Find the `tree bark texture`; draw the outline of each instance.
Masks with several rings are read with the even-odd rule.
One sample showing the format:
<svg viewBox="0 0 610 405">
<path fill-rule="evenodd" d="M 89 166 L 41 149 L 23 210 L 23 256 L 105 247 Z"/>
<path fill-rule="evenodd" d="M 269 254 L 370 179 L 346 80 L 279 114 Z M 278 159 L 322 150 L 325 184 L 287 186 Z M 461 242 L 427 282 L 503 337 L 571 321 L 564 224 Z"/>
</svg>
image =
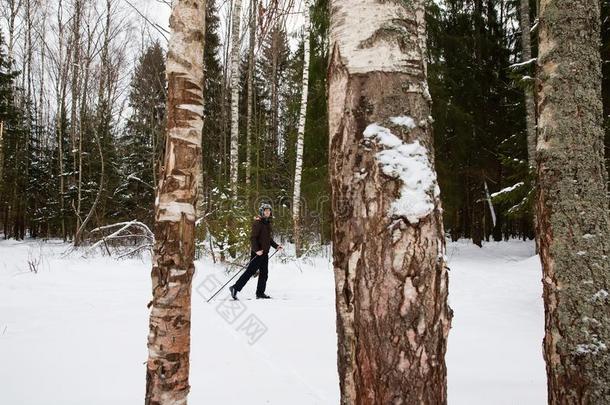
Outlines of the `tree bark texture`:
<svg viewBox="0 0 610 405">
<path fill-rule="evenodd" d="M 425 9 L 423 0 L 392 2 L 373 0 L 332 0 L 331 5 L 331 58 L 329 68 L 329 113 L 331 181 L 334 224 L 332 233 L 337 309 L 338 361 L 341 390 L 341 404 L 446 404 L 446 368 L 444 358 L 452 314 L 447 302 L 448 280 L 440 202 L 433 159 L 431 101 L 427 85 Z"/>
<path fill-rule="evenodd" d="M 545 336 L 543 345 L 548 379 L 548 398 L 550 404 L 609 404 L 610 397 L 610 300 L 609 223 L 602 121 L 600 38 L 600 8 L 597 0 L 541 0 L 540 5 L 538 93 L 537 108 L 539 123 L 537 135 L 537 227 L 543 274 L 543 295 L 545 306 Z"/>
<path fill-rule="evenodd" d="M 194 236 L 198 185 L 201 171 L 201 147 L 203 120 L 203 62 L 205 22 L 205 0 L 178 0 L 173 2 L 170 21 L 171 35 L 167 58 L 168 100 L 167 110 L 168 114 L 167 131 L 164 165 L 161 170 L 155 204 L 155 242 L 152 274 L 152 288 L 153 294 L 148 341 L 149 358 L 147 363 L 145 403 L 149 405 L 174 404 L 186 404 L 189 390 L 190 321 L 191 305 L 191 284 L 194 271 Z"/>
<path fill-rule="evenodd" d="M 239 157 L 238 153 L 239 139 L 239 91 L 240 77 L 239 73 L 240 59 L 240 26 L 241 0 L 235 0 L 232 18 L 231 39 L 231 132 L 230 161 L 230 182 L 233 195 L 236 196 L 237 192 Z"/>
</svg>

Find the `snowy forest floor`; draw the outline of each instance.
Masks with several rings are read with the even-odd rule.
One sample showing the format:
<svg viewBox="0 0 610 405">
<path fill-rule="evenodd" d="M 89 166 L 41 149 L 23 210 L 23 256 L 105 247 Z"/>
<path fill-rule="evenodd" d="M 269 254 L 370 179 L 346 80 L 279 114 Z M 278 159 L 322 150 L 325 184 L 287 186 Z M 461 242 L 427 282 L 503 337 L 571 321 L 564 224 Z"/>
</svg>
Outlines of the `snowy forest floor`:
<svg viewBox="0 0 610 405">
<path fill-rule="evenodd" d="M 150 259 L 115 260 L 107 257 L 79 258 L 78 254 L 62 256 L 69 246 L 59 243 L 0 241 L 0 404 L 130 404 L 143 402 L 145 384 L 146 338 L 148 330 L 148 312 L 146 305 L 150 299 Z M 193 282 L 190 404 L 338 404 L 339 386 L 336 365 L 336 345 L 333 274 L 329 257 L 317 257 L 307 262 L 283 261 L 280 254 L 271 259 L 267 292 L 274 300 L 253 300 L 256 279 L 250 281 L 241 294 L 238 303 L 228 299 L 228 291 L 222 291 L 210 304 L 204 299 L 216 285 L 228 279 L 223 267 L 205 259 L 197 262 L 197 273 Z M 546 379 L 541 348 L 544 326 L 540 264 L 532 242 L 513 241 L 487 244 L 481 249 L 466 241 L 447 244 L 450 269 L 450 304 L 455 313 L 449 339 L 447 356 L 449 391 L 449 404 L 546 404 Z M 36 273 L 30 271 L 28 261 L 39 261 Z"/>
</svg>

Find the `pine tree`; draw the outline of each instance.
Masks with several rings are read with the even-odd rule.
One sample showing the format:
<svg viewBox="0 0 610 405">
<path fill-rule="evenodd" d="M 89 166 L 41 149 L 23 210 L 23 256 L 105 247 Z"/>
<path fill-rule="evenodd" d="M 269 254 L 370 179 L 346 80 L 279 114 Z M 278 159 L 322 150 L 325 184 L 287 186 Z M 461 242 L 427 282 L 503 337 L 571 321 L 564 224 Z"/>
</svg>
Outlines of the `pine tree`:
<svg viewBox="0 0 610 405">
<path fill-rule="evenodd" d="M 137 219 L 149 225 L 153 223 L 153 213 L 154 191 L 157 181 L 157 176 L 164 148 L 164 138 L 166 107 L 166 89 L 164 53 L 158 42 L 148 47 L 138 60 L 131 83 L 131 89 L 129 97 L 129 105 L 132 110 L 132 114 L 127 123 L 125 133 L 120 140 L 122 154 L 121 159 L 121 183 L 115 192 L 121 212 L 120 219 Z"/>
</svg>

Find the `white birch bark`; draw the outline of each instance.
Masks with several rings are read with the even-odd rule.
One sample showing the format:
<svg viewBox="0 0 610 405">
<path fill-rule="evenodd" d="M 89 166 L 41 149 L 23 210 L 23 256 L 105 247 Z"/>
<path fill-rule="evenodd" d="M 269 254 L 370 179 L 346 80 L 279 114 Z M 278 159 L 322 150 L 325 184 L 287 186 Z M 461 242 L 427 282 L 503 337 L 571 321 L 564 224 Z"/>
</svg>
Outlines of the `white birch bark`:
<svg viewBox="0 0 610 405">
<path fill-rule="evenodd" d="M 155 242 L 152 274 L 152 294 L 148 346 L 145 404 L 150 405 L 186 405 L 189 388 L 190 323 L 191 305 L 191 284 L 194 273 L 195 235 L 195 209 L 198 197 L 198 181 L 201 171 L 201 148 L 203 121 L 203 76 L 205 24 L 205 0 L 175 0 L 172 4 L 172 12 L 170 20 L 171 35 L 168 50 L 166 72 L 168 81 L 167 132 L 164 165 L 160 173 L 155 206 Z"/>
<path fill-rule="evenodd" d="M 232 44 L 231 51 L 231 136 L 230 159 L 230 185 L 233 195 L 237 196 L 238 170 L 238 151 L 239 129 L 239 89 L 240 41 L 240 26 L 241 0 L 235 0 L 233 9 L 231 35 Z"/>
<path fill-rule="evenodd" d="M 536 116 L 533 89 L 529 84 L 524 91 L 526 112 L 526 119 L 528 162 L 531 167 L 535 167 L 535 161 L 534 161 L 536 146 Z M 520 19 L 521 39 L 523 63 L 531 60 L 530 13 L 529 0 L 520 0 Z"/>
<path fill-rule="evenodd" d="M 250 11 L 250 28 L 248 65 L 247 90 L 248 97 L 247 104 L 247 129 L 246 152 L 246 178 L 245 180 L 248 191 L 251 183 L 251 150 L 253 123 L 253 108 L 254 96 L 253 92 L 254 88 L 253 83 L 253 76 L 255 64 L 255 57 L 254 53 L 256 36 L 256 18 L 257 0 L 251 0 Z"/>
<path fill-rule="evenodd" d="M 300 215 L 301 182 L 302 176 L 303 153 L 304 135 L 306 119 L 308 93 L 309 71 L 310 47 L 310 29 L 309 0 L 306 0 L 304 4 L 304 49 L 303 72 L 301 101 L 297 136 L 296 155 L 296 163 L 294 181 L 293 204 L 293 234 L 297 258 L 301 255 L 302 242 L 301 238 Z"/>
<path fill-rule="evenodd" d="M 330 171 L 333 209 L 333 259 L 336 288 L 338 359 L 342 405 L 364 404 L 446 404 L 446 368 L 444 358 L 452 314 L 447 304 L 448 282 L 440 201 L 433 160 L 431 101 L 427 86 L 425 0 L 390 2 L 382 0 L 331 0 L 331 12 L 329 82 Z"/>
</svg>

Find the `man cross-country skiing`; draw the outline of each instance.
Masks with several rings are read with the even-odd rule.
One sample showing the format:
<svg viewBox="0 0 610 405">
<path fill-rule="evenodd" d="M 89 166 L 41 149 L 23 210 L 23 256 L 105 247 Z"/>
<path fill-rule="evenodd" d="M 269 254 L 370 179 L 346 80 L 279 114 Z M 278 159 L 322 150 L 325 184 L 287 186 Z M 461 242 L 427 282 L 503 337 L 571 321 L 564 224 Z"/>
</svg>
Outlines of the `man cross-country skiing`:
<svg viewBox="0 0 610 405">
<path fill-rule="evenodd" d="M 259 217 L 255 218 L 252 226 L 251 239 L 251 261 L 243 275 L 239 278 L 235 284 L 229 287 L 230 292 L 233 299 L 237 300 L 237 294 L 245 285 L 258 269 L 259 273 L 256 295 L 256 299 L 267 299 L 272 298 L 265 294 L 266 284 L 268 276 L 268 254 L 271 246 L 278 250 L 283 249 L 283 245 L 278 245 L 272 238 L 272 230 L 271 226 L 272 212 L 272 206 L 263 202 L 259 209 Z"/>
</svg>

